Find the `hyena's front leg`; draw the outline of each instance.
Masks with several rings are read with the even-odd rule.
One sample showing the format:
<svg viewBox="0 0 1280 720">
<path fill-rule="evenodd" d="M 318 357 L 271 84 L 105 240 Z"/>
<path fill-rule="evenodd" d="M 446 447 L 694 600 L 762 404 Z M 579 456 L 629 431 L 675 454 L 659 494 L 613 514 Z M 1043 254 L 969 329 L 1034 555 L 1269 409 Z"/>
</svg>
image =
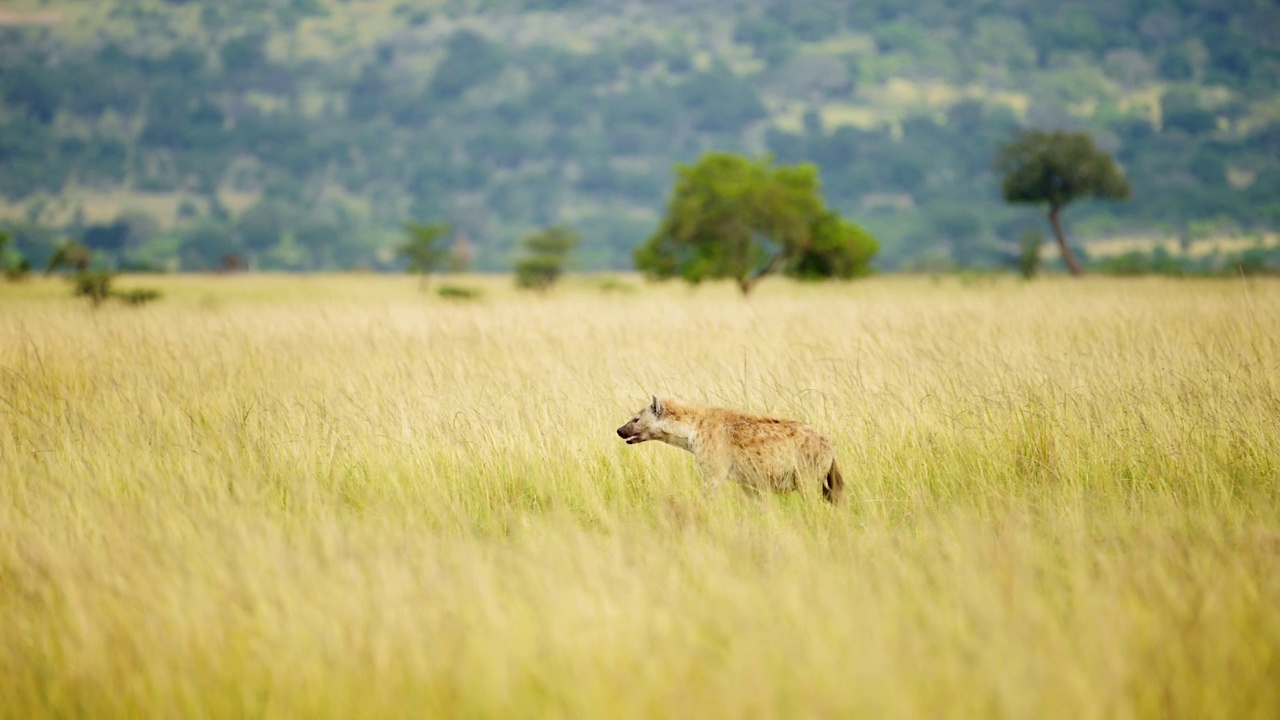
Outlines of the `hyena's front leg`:
<svg viewBox="0 0 1280 720">
<path fill-rule="evenodd" d="M 728 458 L 720 454 L 713 454 L 709 453 L 697 456 L 696 460 L 699 471 L 702 477 L 703 497 L 710 498 L 717 494 L 720 488 L 728 482 L 731 466 Z"/>
</svg>

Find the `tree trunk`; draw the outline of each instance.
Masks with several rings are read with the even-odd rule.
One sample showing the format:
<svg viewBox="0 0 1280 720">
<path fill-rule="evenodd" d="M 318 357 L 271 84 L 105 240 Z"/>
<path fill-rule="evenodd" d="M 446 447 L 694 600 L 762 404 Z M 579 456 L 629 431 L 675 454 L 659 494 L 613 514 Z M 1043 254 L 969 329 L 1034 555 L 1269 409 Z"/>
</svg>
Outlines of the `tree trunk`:
<svg viewBox="0 0 1280 720">
<path fill-rule="evenodd" d="M 1060 213 L 1061 207 L 1051 205 L 1048 216 L 1065 264 L 1072 275 L 1078 278 L 1084 274 L 1083 268 L 1067 243 L 1060 221 Z"/>
<path fill-rule="evenodd" d="M 764 267 L 752 274 L 747 275 L 738 279 L 738 283 L 741 291 L 745 297 L 748 296 L 751 290 L 758 281 L 762 279 L 767 275 L 775 272 L 782 262 L 784 258 L 783 253 L 773 257 Z"/>
</svg>

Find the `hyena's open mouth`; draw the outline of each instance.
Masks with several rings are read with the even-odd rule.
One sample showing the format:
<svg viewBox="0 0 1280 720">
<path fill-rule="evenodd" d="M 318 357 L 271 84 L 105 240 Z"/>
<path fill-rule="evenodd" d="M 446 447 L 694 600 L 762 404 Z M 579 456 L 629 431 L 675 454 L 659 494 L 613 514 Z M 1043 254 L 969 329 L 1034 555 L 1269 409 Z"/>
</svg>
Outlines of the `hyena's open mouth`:
<svg viewBox="0 0 1280 720">
<path fill-rule="evenodd" d="M 627 444 L 635 444 L 643 441 L 642 433 L 632 431 L 629 424 L 618 429 L 617 434 L 626 441 Z"/>
</svg>

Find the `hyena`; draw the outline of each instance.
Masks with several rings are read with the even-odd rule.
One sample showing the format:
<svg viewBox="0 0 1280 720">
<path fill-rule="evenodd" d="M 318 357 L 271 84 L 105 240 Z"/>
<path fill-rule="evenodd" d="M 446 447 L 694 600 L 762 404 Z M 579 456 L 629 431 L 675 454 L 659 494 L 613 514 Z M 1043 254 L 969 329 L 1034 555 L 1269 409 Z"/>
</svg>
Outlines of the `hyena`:
<svg viewBox="0 0 1280 720">
<path fill-rule="evenodd" d="M 832 503 L 838 502 L 843 491 L 843 482 L 831 443 L 812 427 L 796 421 L 746 413 L 724 408 L 698 406 L 654 397 L 651 403 L 616 431 L 629 445 L 657 439 L 693 453 L 707 491 L 713 491 L 727 481 L 733 481 L 752 491 L 770 490 L 781 492 L 796 490 L 805 491 L 819 483 L 824 497 Z"/>
</svg>

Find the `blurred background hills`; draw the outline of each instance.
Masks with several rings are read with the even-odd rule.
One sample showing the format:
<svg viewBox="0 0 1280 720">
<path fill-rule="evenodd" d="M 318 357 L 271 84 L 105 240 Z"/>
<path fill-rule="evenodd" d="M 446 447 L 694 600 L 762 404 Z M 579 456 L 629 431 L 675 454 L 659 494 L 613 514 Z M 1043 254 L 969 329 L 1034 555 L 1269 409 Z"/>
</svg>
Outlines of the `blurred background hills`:
<svg viewBox="0 0 1280 720">
<path fill-rule="evenodd" d="M 213 269 L 230 253 L 261 269 L 388 268 L 406 220 L 448 223 L 473 253 L 476 269 L 509 269 L 517 239 L 533 228 L 567 222 L 581 231 L 580 265 L 587 269 L 629 268 L 632 250 L 656 228 L 672 183 L 672 166 L 714 148 L 819 165 L 827 202 L 880 237 L 882 269 L 995 265 L 1026 227 L 1044 222 L 1031 208 L 1004 205 L 992 164 L 997 146 L 1020 127 L 1085 129 L 1124 166 L 1134 198 L 1123 204 L 1082 203 L 1066 216 L 1076 238 L 1204 236 L 1219 230 L 1248 231 L 1280 227 L 1280 6 L 1270 0 L 873 0 L 656 1 L 159 0 L 33 0 L 0 4 L 0 216 L 22 252 L 39 264 L 63 237 L 77 237 L 123 268 Z"/>
</svg>

